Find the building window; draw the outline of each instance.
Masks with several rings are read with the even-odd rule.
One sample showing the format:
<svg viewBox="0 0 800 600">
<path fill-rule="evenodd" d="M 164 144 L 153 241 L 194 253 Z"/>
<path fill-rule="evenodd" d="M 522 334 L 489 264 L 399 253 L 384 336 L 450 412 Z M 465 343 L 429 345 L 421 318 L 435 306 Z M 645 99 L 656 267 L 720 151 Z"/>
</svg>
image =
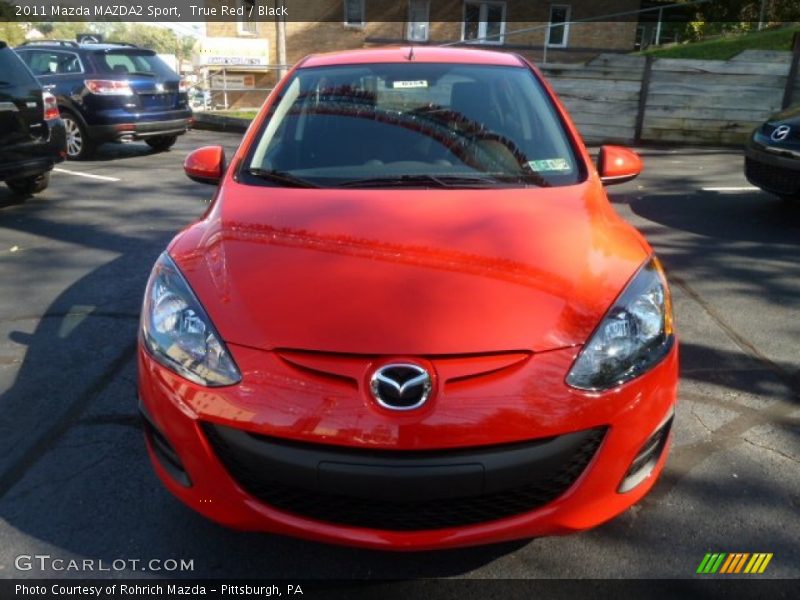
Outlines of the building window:
<svg viewBox="0 0 800 600">
<path fill-rule="evenodd" d="M 429 37 L 429 0 L 409 0 L 409 14 L 407 30 L 407 39 L 411 41 L 424 42 L 428 41 Z"/>
<path fill-rule="evenodd" d="M 255 36 L 258 32 L 257 13 L 256 0 L 238 0 L 238 6 L 242 8 L 244 12 L 244 14 L 237 17 L 237 30 L 239 35 L 248 36 Z"/>
<path fill-rule="evenodd" d="M 552 5 L 550 9 L 550 17 L 547 38 L 547 45 L 550 47 L 567 47 L 568 43 L 570 12 L 570 5 Z"/>
<path fill-rule="evenodd" d="M 462 28 L 462 41 L 489 44 L 504 44 L 506 2 L 486 2 L 469 0 L 464 3 L 464 18 Z"/>
<path fill-rule="evenodd" d="M 365 23 L 365 4 L 364 0 L 344 0 L 344 25 L 351 27 L 363 27 Z"/>
</svg>

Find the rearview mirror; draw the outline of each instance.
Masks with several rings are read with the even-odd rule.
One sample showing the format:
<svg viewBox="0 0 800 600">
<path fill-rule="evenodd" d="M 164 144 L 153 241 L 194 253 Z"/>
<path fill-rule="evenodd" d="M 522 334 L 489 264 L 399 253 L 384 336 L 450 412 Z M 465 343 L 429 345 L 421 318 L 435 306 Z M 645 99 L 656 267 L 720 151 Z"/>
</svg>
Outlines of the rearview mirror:
<svg viewBox="0 0 800 600">
<path fill-rule="evenodd" d="M 207 146 L 198 149 L 190 153 L 187 157 L 184 163 L 184 170 L 187 176 L 194 181 L 209 184 L 218 184 L 222 177 L 225 171 L 225 154 L 224 149 L 220 146 Z"/>
<path fill-rule="evenodd" d="M 611 185 L 623 183 L 632 180 L 640 174 L 643 168 L 641 158 L 633 151 L 621 146 L 615 146 L 607 145 L 601 147 L 598 158 L 597 169 L 600 176 L 601 180 L 604 185 Z"/>
</svg>

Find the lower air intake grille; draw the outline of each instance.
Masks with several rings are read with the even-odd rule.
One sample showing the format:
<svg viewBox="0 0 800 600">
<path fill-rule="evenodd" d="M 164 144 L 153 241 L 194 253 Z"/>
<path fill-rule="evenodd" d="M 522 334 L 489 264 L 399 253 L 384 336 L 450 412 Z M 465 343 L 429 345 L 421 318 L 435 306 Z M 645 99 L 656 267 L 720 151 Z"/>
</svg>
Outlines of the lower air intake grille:
<svg viewBox="0 0 800 600">
<path fill-rule="evenodd" d="M 325 522 L 384 530 L 409 531 L 429 530 L 476 524 L 521 514 L 543 506 L 561 496 L 580 476 L 598 449 L 607 430 L 603 428 L 583 431 L 547 439 L 486 449 L 454 450 L 434 452 L 357 450 L 278 440 L 206 423 L 204 429 L 214 450 L 231 475 L 244 490 L 264 503 L 283 511 Z M 461 489 L 462 479 L 443 486 L 440 475 L 430 476 L 431 469 L 445 469 L 449 472 L 460 469 L 472 478 Z M 382 469 L 389 479 L 372 481 L 367 475 L 366 486 L 360 469 Z M 321 470 L 332 463 L 356 470 L 337 474 L 332 478 Z M 406 469 L 410 477 L 402 480 L 392 479 L 398 470 Z M 470 486 L 476 471 L 480 484 L 477 493 Z M 306 480 L 297 473 L 308 471 Z M 463 495 L 454 490 L 469 490 Z"/>
<path fill-rule="evenodd" d="M 798 161 L 798 168 L 794 170 L 787 169 L 771 165 L 758 161 L 752 159 L 748 157 L 745 161 L 745 173 L 748 180 L 755 185 L 778 195 L 793 196 L 800 196 L 800 161 Z"/>
</svg>

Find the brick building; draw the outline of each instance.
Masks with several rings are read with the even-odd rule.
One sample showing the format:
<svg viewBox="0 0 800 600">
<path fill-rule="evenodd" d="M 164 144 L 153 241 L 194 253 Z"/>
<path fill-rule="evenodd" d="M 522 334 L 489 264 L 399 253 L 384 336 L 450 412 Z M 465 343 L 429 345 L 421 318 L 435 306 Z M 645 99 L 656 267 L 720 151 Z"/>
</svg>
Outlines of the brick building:
<svg viewBox="0 0 800 600">
<path fill-rule="evenodd" d="M 285 22 L 286 63 L 292 65 L 308 54 L 380 45 L 460 43 L 520 53 L 537 62 L 570 62 L 583 61 L 604 52 L 627 52 L 634 49 L 637 25 L 635 14 L 616 21 L 574 22 L 589 17 L 630 13 L 640 8 L 640 0 L 469 0 L 297 0 L 283 0 L 290 16 Z M 278 20 L 261 18 L 241 18 L 236 22 L 208 22 L 207 35 L 215 38 L 264 40 L 272 65 L 278 65 Z M 229 104 L 237 106 L 257 106 L 264 100 L 264 89 L 274 85 L 278 68 L 250 68 L 250 78 L 261 91 L 229 93 Z M 275 0 L 236 0 L 247 8 L 268 2 L 274 6 Z M 233 65 L 226 69 L 237 82 L 240 71 Z M 206 0 L 206 6 L 214 6 L 216 0 Z"/>
</svg>

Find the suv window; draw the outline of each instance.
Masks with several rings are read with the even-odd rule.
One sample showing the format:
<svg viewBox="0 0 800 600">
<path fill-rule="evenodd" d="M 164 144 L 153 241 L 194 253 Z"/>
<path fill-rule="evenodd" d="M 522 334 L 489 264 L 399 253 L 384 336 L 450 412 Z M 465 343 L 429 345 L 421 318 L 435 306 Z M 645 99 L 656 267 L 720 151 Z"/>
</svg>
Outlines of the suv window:
<svg viewBox="0 0 800 600">
<path fill-rule="evenodd" d="M 253 177 L 247 183 L 257 183 L 271 172 L 283 173 L 319 186 L 351 185 L 368 180 L 395 185 L 402 182 L 430 180 L 453 187 L 464 181 L 467 186 L 480 182 L 531 185 L 572 185 L 582 178 L 582 169 L 552 103 L 531 71 L 520 67 L 406 63 L 359 65 L 299 69 L 288 82 L 256 139 L 246 165 Z"/>
<path fill-rule="evenodd" d="M 158 76 L 164 78 L 174 78 L 178 76 L 159 58 L 153 52 L 145 50 L 125 50 L 97 51 L 93 53 L 98 72 L 102 74 L 115 74 L 124 76 L 129 74 Z"/>
<path fill-rule="evenodd" d="M 82 66 L 77 55 L 69 52 L 64 52 L 44 50 L 30 50 L 19 53 L 23 58 L 31 69 L 35 75 L 44 75 L 78 73 L 83 72 Z"/>
<path fill-rule="evenodd" d="M 11 86 L 20 86 L 24 85 L 37 84 L 36 80 L 25 66 L 23 62 L 15 55 L 14 51 L 7 47 L 0 47 L 0 87 Z"/>
</svg>

